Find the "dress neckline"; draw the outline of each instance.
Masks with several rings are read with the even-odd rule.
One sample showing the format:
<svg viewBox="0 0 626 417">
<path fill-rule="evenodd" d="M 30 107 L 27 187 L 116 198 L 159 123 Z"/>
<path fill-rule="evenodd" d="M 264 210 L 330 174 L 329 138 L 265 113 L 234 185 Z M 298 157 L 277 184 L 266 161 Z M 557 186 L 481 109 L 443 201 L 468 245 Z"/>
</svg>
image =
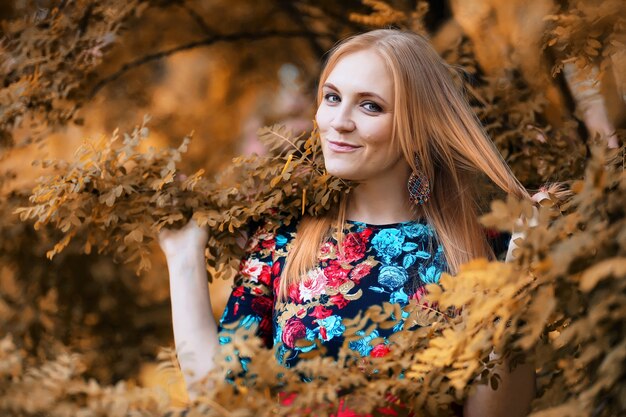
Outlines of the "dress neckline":
<svg viewBox="0 0 626 417">
<path fill-rule="evenodd" d="M 419 224 L 426 224 L 426 220 L 423 218 L 415 220 L 411 220 L 399 222 L 382 224 L 375 224 L 354 220 L 346 220 L 346 223 L 370 228 L 376 228 L 380 229 L 385 228 L 396 228 L 409 226 Z"/>
</svg>

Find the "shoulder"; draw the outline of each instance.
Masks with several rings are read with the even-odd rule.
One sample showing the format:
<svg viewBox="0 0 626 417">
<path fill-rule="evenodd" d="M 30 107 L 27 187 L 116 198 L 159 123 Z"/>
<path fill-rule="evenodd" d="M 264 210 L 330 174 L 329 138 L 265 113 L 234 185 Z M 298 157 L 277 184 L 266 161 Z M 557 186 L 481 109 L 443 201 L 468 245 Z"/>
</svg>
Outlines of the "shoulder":
<svg viewBox="0 0 626 417">
<path fill-rule="evenodd" d="M 249 228 L 249 237 L 245 249 L 246 253 L 253 253 L 271 251 L 282 248 L 288 244 L 295 236 L 298 222 L 298 219 L 279 218 L 278 220 L 263 220 L 252 223 Z"/>
</svg>

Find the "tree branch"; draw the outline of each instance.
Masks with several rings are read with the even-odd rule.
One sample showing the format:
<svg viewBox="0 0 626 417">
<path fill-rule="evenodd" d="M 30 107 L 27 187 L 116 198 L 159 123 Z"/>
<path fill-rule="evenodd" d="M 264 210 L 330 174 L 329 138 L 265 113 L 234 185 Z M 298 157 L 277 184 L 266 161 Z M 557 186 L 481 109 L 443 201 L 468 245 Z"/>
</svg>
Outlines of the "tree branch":
<svg viewBox="0 0 626 417">
<path fill-rule="evenodd" d="M 308 38 L 312 33 L 308 31 L 280 31 L 272 30 L 270 31 L 254 33 L 243 32 L 225 35 L 216 35 L 212 36 L 168 49 L 141 57 L 125 64 L 118 70 L 112 74 L 98 81 L 89 94 L 87 99 L 92 99 L 105 85 L 116 80 L 130 70 L 153 61 L 156 61 L 176 53 L 204 46 L 209 46 L 215 43 L 220 42 L 255 41 L 278 37 L 293 38 L 303 37 Z M 332 35 L 319 33 L 314 36 L 323 37 L 328 37 L 332 39 Z"/>
<path fill-rule="evenodd" d="M 87 28 L 88 23 L 93 11 L 94 5 L 94 3 L 91 3 L 87 8 L 82 17 L 80 20 L 78 27 L 78 33 L 80 37 L 84 33 Z"/>
<path fill-rule="evenodd" d="M 216 32 L 210 28 L 203 18 L 203 17 L 198 14 L 195 10 L 186 4 L 184 3 L 180 5 L 194 21 L 197 25 L 205 34 L 205 35 L 212 36 L 216 35 Z"/>
<path fill-rule="evenodd" d="M 349 29 L 354 32 L 361 32 L 367 29 L 365 26 L 352 21 L 344 14 L 334 12 L 324 5 L 320 3 L 315 5 L 315 7 L 330 19 L 334 20 L 336 24 L 344 25 Z M 302 14 L 314 19 L 316 19 L 305 11 L 302 11 Z M 338 36 L 334 39 L 338 41 Z"/>
<path fill-rule="evenodd" d="M 286 12 L 295 22 L 299 26 L 304 28 L 308 30 L 309 28 L 304 19 L 302 13 L 298 9 L 296 4 L 290 0 L 279 0 L 279 3 Z M 317 38 L 311 31 L 309 36 L 307 36 L 307 40 L 310 46 L 317 58 L 321 58 L 326 51 L 324 47 L 319 43 Z"/>
</svg>

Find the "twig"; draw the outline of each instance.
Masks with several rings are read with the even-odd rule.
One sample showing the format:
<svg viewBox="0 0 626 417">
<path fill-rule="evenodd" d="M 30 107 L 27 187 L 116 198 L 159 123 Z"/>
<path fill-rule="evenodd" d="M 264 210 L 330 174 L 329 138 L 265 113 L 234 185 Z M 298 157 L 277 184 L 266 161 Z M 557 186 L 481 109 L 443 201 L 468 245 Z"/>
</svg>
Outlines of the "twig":
<svg viewBox="0 0 626 417">
<path fill-rule="evenodd" d="M 78 26 L 78 34 L 80 37 L 84 33 L 87 28 L 88 23 L 90 18 L 91 18 L 94 6 L 94 3 L 90 3 L 80 20 Z"/>
<path fill-rule="evenodd" d="M 92 99 L 106 84 L 116 80 L 129 70 L 174 54 L 180 52 L 203 46 L 208 46 L 218 42 L 254 41 L 277 37 L 285 37 L 289 38 L 304 37 L 309 37 L 311 32 L 303 31 L 280 31 L 273 30 L 269 31 L 256 33 L 244 32 L 226 35 L 213 35 L 206 38 L 195 41 L 141 57 L 125 64 L 117 71 L 101 80 L 96 84 L 88 95 L 88 99 Z M 331 37 L 327 34 L 316 34 L 316 36 Z"/>
<path fill-rule="evenodd" d="M 452 316 L 445 313 L 444 312 L 429 306 L 426 304 L 417 304 L 417 306 L 425 310 L 428 310 L 435 313 L 436 314 L 438 314 L 442 316 L 448 321 L 452 319 Z"/>
</svg>

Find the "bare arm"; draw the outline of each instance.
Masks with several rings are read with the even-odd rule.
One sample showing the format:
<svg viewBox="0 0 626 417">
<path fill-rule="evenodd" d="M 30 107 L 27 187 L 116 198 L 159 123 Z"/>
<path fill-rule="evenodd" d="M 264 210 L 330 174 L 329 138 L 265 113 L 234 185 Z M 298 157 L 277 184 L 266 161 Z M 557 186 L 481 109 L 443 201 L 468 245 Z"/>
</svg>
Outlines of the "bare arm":
<svg viewBox="0 0 626 417">
<path fill-rule="evenodd" d="M 464 405 L 464 417 L 508 417 L 527 416 L 530 411 L 532 402 L 536 395 L 535 370 L 532 363 L 526 363 L 519 365 L 513 370 L 509 371 L 509 364 L 506 360 L 494 369 L 501 378 L 498 385 L 498 390 L 493 390 L 489 385 L 479 385 L 473 395 L 468 398 Z M 513 252 L 517 246 L 515 242 L 518 238 L 524 238 L 524 233 L 517 232 L 512 234 L 506 257 L 506 262 L 512 261 L 514 257 Z M 537 202 L 549 196 L 545 191 L 534 195 L 532 199 Z M 533 218 L 529 220 L 531 225 L 537 221 Z M 489 358 L 494 359 L 494 353 Z M 538 213 L 534 211 L 534 217 Z"/>
<path fill-rule="evenodd" d="M 167 260 L 169 276 L 173 329 L 176 349 L 179 362 L 184 375 L 188 393 L 192 398 L 195 394 L 194 383 L 200 381 L 214 366 L 214 359 L 219 347 L 217 324 L 213 315 L 207 283 L 207 274 L 205 266 L 204 251 L 207 239 L 207 231 L 199 227 L 193 219 L 186 226 L 179 230 L 163 230 L 159 237 L 159 242 Z"/>
<path fill-rule="evenodd" d="M 464 405 L 464 417 L 517 417 L 527 416 L 530 410 L 531 403 L 535 396 L 535 374 L 533 364 L 526 363 L 519 365 L 510 373 L 508 361 L 504 361 L 500 366 L 496 367 L 496 371 L 501 377 L 497 390 L 493 390 L 489 385 L 479 385 L 473 395 L 468 398 Z"/>
</svg>

